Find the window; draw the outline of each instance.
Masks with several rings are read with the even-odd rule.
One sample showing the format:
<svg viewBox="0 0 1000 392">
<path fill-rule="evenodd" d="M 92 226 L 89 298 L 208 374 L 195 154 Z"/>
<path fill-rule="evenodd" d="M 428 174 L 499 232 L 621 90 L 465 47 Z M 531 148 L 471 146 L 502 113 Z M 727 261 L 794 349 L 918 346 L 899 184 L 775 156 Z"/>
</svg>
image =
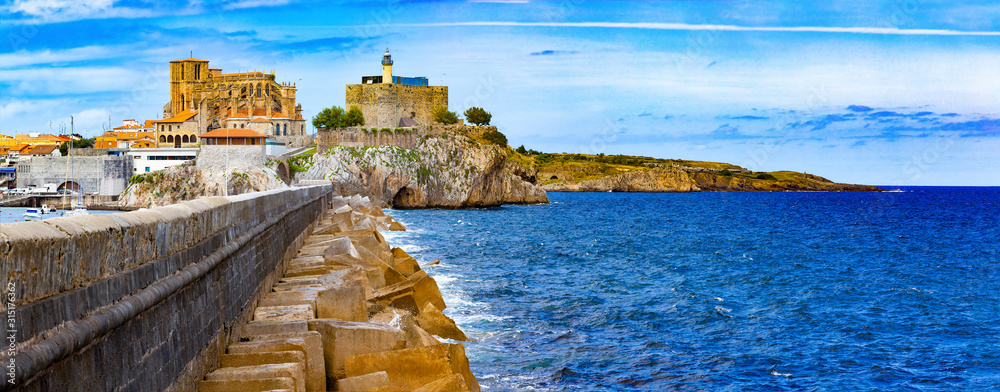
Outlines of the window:
<svg viewBox="0 0 1000 392">
<path fill-rule="evenodd" d="M 193 135 L 191 135 L 191 139 L 190 139 L 192 143 L 198 142 L 197 141 L 197 136 Z"/>
<path fill-rule="evenodd" d="M 188 135 L 183 135 L 182 140 L 183 143 L 187 143 L 189 142 Z"/>
<path fill-rule="evenodd" d="M 146 167 L 145 170 L 146 172 L 150 172 L 150 167 Z"/>
<path fill-rule="evenodd" d="M 304 125 L 301 125 L 300 134 L 300 135 L 304 135 Z"/>
<path fill-rule="evenodd" d="M 284 124 L 283 127 L 284 131 L 284 135 L 287 136 L 288 134 L 287 128 L 287 124 Z"/>
</svg>

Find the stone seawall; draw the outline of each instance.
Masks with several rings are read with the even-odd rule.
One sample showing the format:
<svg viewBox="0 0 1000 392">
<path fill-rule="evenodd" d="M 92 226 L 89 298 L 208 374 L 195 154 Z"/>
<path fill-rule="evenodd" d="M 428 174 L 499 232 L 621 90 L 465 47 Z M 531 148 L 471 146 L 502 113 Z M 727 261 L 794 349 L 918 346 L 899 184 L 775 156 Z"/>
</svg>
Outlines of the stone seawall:
<svg viewBox="0 0 1000 392">
<path fill-rule="evenodd" d="M 110 391 L 196 390 L 196 382 L 217 364 L 235 328 L 249 320 L 254 304 L 270 289 L 331 201 L 331 186 L 316 186 L 221 197 L 211 197 L 153 209 L 108 215 L 67 218 L 3 225 L 0 229 L 0 273 L 8 289 L 13 288 L 17 355 L 8 358 L 8 350 L 0 351 L 0 358 L 6 366 L 12 358 L 15 364 L 15 384 L 4 383 L 0 390 L 45 391 L 64 390 Z M 8 305 L 4 302 L 0 308 L 7 315 Z"/>
</svg>

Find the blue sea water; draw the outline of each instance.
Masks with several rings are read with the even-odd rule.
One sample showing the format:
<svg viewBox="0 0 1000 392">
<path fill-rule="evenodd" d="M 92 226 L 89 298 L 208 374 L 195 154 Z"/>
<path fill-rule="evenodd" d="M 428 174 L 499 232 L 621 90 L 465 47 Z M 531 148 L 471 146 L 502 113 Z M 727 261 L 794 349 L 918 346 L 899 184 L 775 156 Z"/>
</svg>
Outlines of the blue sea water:
<svg viewBox="0 0 1000 392">
<path fill-rule="evenodd" d="M 0 207 L 0 224 L 16 223 L 25 221 L 23 216 L 28 208 L 20 207 Z M 58 210 L 55 212 L 41 215 L 43 220 L 59 217 L 68 210 Z M 120 212 L 121 211 L 105 210 L 90 210 L 89 213 L 93 215 L 107 214 Z"/>
<path fill-rule="evenodd" d="M 550 206 L 506 206 L 495 209 L 390 211 L 411 230 L 388 238 L 425 263 L 441 258 L 441 265 L 424 268 L 439 282 L 449 308 L 445 312 L 479 343 L 465 344 L 472 367 L 485 390 L 710 390 L 977 390 L 1000 390 L 1000 243 L 1000 188 L 911 188 L 904 193 L 682 193 L 678 194 L 550 193 Z"/>
</svg>

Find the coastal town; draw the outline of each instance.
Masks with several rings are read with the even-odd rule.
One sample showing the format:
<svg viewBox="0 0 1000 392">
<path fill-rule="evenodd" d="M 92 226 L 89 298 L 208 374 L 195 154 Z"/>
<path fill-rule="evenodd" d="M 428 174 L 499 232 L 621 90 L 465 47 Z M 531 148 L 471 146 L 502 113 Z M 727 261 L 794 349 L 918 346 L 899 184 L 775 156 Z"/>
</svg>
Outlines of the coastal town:
<svg viewBox="0 0 1000 392">
<path fill-rule="evenodd" d="M 262 169 L 266 162 L 280 162 L 273 168 L 285 184 L 292 182 L 286 165 L 289 158 L 333 146 L 412 145 L 417 136 L 441 132 L 443 126 L 461 121 L 435 121 L 434 111 L 448 114 L 448 87 L 430 85 L 427 77 L 404 77 L 393 74 L 391 54 L 387 48 L 381 59 L 382 74 L 374 76 L 361 76 L 361 84 L 346 85 L 346 106 L 360 111 L 360 117 L 348 126 L 314 121 L 314 133 L 307 133 L 307 123 L 302 114 L 302 104 L 296 101 L 297 84 L 279 81 L 274 71 L 225 73 L 219 68 L 212 68 L 207 60 L 191 58 L 169 62 L 169 100 L 160 113 L 149 113 L 163 119 L 125 119 L 99 136 L 84 139 L 73 127 L 72 120 L 68 128 L 56 134 L 36 132 L 0 136 L 0 202 L 10 206 L 12 200 L 24 200 L 29 196 L 98 195 L 103 203 L 113 205 L 136 177 L 161 172 L 169 168 L 202 161 L 206 165 L 223 160 L 227 171 Z M 374 135 L 384 130 L 387 135 L 364 142 L 365 135 Z M 234 150 L 239 150 L 239 159 L 230 159 Z"/>
</svg>

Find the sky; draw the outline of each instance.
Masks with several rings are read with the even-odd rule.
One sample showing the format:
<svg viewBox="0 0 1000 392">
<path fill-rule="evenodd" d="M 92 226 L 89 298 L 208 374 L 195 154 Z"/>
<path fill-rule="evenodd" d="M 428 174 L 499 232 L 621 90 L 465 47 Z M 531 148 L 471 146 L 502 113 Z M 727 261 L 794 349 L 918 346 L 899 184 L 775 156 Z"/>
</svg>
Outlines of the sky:
<svg viewBox="0 0 1000 392">
<path fill-rule="evenodd" d="M 808 2 L 785 0 L 741 1 L 495 1 L 125 0 L 5 0 L 0 7 L 0 133 L 61 133 L 73 115 L 76 133 L 93 137 L 127 119 L 158 119 L 169 98 L 168 62 L 195 56 L 226 72 L 274 70 L 278 82 L 294 82 L 307 120 L 326 107 L 344 105 L 346 84 L 359 83 L 362 76 L 381 74 L 380 58 L 387 47 L 393 55 L 395 76 L 428 76 L 431 85 L 449 85 L 450 109 L 459 113 L 472 105 L 486 108 L 511 144 L 546 152 L 602 153 L 727 162 L 756 171 L 792 170 L 819 175 L 834 181 L 880 185 L 1000 185 L 1000 4 L 990 1 L 870 0 Z"/>
</svg>

